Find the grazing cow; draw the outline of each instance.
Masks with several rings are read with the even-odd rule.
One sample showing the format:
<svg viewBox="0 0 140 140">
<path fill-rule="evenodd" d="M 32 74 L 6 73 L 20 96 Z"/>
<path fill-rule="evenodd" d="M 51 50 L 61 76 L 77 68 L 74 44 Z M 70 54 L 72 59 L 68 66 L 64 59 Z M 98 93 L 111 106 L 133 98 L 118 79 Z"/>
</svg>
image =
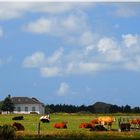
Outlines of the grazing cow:
<svg viewBox="0 0 140 140">
<path fill-rule="evenodd" d="M 130 119 L 130 124 L 134 125 L 134 128 L 137 128 L 135 127 L 140 128 L 140 119 L 132 119 L 131 121 Z"/>
<path fill-rule="evenodd" d="M 45 122 L 49 123 L 50 121 L 50 116 L 48 115 L 44 116 L 42 116 L 40 117 L 40 121 L 44 123 Z"/>
<path fill-rule="evenodd" d="M 91 122 L 93 125 L 98 124 L 100 123 L 97 117 L 95 120 L 94 118 Z"/>
<path fill-rule="evenodd" d="M 103 117 L 99 117 L 97 118 L 99 122 L 99 124 L 104 126 L 105 125 L 109 126 L 108 127 L 108 129 L 111 129 L 113 121 L 114 122 L 115 122 L 115 118 L 114 117 L 106 116 L 101 116 Z"/>
<path fill-rule="evenodd" d="M 67 128 L 67 122 L 59 122 L 61 123 L 56 123 L 54 124 L 54 128 L 63 129 L 63 128 Z"/>
<path fill-rule="evenodd" d="M 81 123 L 79 126 L 79 128 L 92 128 L 93 126 L 93 124 L 89 123 Z"/>
<path fill-rule="evenodd" d="M 13 120 L 23 120 L 24 117 L 22 116 L 16 116 L 11 119 Z"/>
<path fill-rule="evenodd" d="M 17 131 L 24 131 L 25 130 L 24 126 L 20 123 L 14 122 L 12 126 L 14 126 L 15 127 Z"/>
<path fill-rule="evenodd" d="M 90 131 L 107 131 L 107 129 L 102 125 L 97 125 L 91 128 L 90 127 Z"/>
<path fill-rule="evenodd" d="M 130 131 L 130 128 L 131 124 L 129 123 L 121 123 L 120 126 L 121 131 Z"/>
</svg>

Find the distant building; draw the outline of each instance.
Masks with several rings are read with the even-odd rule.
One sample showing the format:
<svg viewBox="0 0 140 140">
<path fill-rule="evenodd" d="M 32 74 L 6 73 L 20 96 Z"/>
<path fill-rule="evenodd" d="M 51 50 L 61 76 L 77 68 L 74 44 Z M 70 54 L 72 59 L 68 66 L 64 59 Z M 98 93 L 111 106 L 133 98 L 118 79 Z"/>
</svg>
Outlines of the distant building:
<svg viewBox="0 0 140 140">
<path fill-rule="evenodd" d="M 35 98 L 23 97 L 13 97 L 11 98 L 13 103 L 14 103 L 15 107 L 14 111 L 13 112 L 13 113 L 20 114 L 30 114 L 32 113 L 45 114 L 45 108 L 44 104 L 40 102 L 40 101 Z"/>
</svg>

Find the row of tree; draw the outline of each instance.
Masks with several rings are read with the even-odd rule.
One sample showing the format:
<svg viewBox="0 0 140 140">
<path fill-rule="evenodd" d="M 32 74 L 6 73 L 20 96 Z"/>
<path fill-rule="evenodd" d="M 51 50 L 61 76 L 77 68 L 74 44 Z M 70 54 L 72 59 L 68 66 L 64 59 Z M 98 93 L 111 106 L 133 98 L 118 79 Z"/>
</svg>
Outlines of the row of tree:
<svg viewBox="0 0 140 140">
<path fill-rule="evenodd" d="M 104 107 L 100 106 L 100 107 L 94 105 L 84 106 L 86 105 L 77 106 L 73 105 L 59 104 L 56 105 L 52 104 L 51 105 L 47 105 L 45 106 L 46 112 L 54 113 L 57 112 L 75 113 L 81 112 L 84 113 L 84 112 L 87 113 L 140 113 L 140 107 L 138 107 L 130 108 L 132 107 L 128 105 L 124 106 L 110 105 L 110 107 Z"/>
<path fill-rule="evenodd" d="M 123 106 L 114 105 L 101 102 L 96 102 L 95 104 L 87 106 L 83 105 L 79 106 L 62 104 L 53 105 L 55 104 L 46 105 L 45 108 L 45 112 L 48 113 L 62 112 L 71 113 L 75 113 L 80 112 L 85 113 L 83 112 L 88 113 L 140 113 L 140 107 L 135 107 L 133 108 L 130 106 L 129 105 Z M 0 110 L 2 111 L 13 112 L 14 108 L 14 105 L 11 99 L 11 97 L 9 94 L 4 100 L 0 102 Z"/>
</svg>

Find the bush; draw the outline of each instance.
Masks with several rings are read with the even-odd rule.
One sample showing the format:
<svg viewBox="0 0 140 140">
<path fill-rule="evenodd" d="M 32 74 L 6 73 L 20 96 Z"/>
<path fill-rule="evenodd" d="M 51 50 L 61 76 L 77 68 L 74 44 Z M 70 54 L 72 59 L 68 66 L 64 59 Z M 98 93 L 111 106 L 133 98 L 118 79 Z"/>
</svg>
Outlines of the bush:
<svg viewBox="0 0 140 140">
<path fill-rule="evenodd" d="M 13 126 L 9 125 L 2 125 L 4 126 L 0 126 L 0 139 L 9 140 L 14 140 L 15 138 L 15 130 Z"/>
<path fill-rule="evenodd" d="M 25 130 L 24 126 L 20 123 L 14 122 L 13 125 L 16 129 L 18 131 L 24 131 Z"/>
</svg>

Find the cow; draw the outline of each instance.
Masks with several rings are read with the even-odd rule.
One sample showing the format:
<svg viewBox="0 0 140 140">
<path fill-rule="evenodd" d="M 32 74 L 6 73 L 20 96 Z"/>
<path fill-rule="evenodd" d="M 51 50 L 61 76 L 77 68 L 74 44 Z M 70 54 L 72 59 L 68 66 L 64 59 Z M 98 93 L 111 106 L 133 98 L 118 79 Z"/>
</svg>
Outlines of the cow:
<svg viewBox="0 0 140 140">
<path fill-rule="evenodd" d="M 79 128 L 93 128 L 93 124 L 91 123 L 81 123 L 79 126 Z"/>
<path fill-rule="evenodd" d="M 107 116 L 104 116 L 96 118 L 98 119 L 99 124 L 104 126 L 107 125 L 109 130 L 110 129 L 111 129 L 113 121 L 114 122 L 115 122 L 115 118 L 113 117 Z"/>
<path fill-rule="evenodd" d="M 90 131 L 107 131 L 107 130 L 103 125 L 99 125 L 99 124 L 95 126 L 94 125 L 91 129 L 90 127 Z"/>
<path fill-rule="evenodd" d="M 130 128 L 131 124 L 129 123 L 121 123 L 120 126 L 121 131 L 130 131 Z"/>
<path fill-rule="evenodd" d="M 11 119 L 13 120 L 23 120 L 25 118 L 22 116 L 16 116 Z"/>
<path fill-rule="evenodd" d="M 40 121 L 44 123 L 45 122 L 49 123 L 50 121 L 50 116 L 48 115 L 44 116 L 42 116 L 40 117 Z"/>
<path fill-rule="evenodd" d="M 132 119 L 128 122 L 130 122 L 130 124 L 134 125 L 134 128 L 137 128 L 135 127 L 140 128 L 140 119 Z"/>
<path fill-rule="evenodd" d="M 58 122 L 60 123 L 55 123 L 54 126 L 54 128 L 61 129 L 66 129 L 67 127 L 67 122 Z"/>
<path fill-rule="evenodd" d="M 91 121 L 91 122 L 93 125 L 98 124 L 100 123 L 98 119 L 99 118 L 96 118 Z"/>
</svg>

